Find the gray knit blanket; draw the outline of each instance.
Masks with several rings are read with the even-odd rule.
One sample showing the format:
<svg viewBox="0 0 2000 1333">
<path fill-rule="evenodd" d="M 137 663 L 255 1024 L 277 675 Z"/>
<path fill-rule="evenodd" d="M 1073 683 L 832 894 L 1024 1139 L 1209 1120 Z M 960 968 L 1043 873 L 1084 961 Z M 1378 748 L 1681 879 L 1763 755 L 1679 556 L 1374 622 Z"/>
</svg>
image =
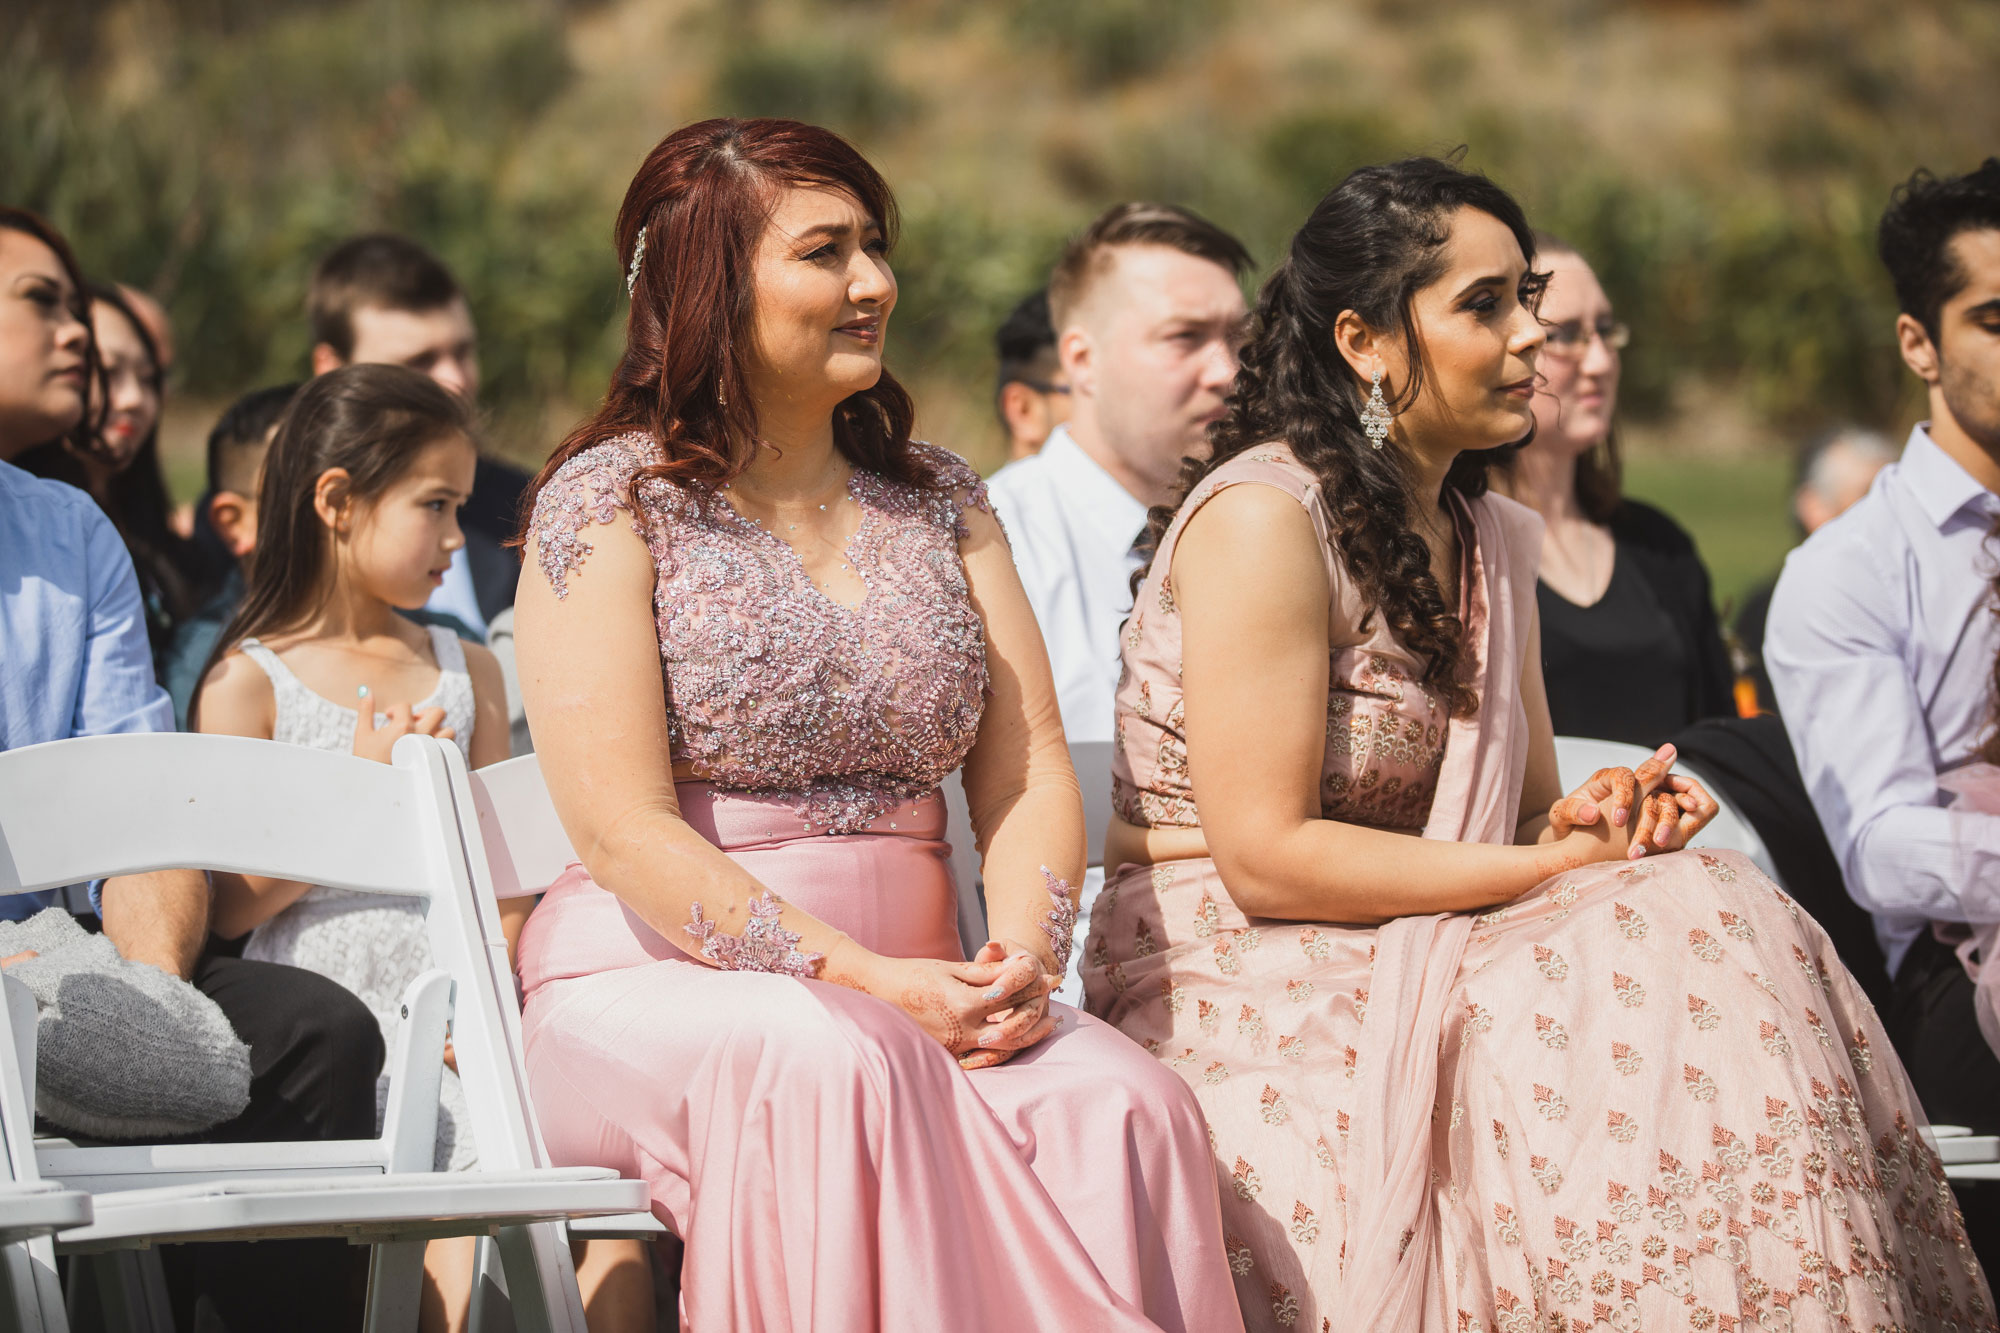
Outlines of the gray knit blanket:
<svg viewBox="0 0 2000 1333">
<path fill-rule="evenodd" d="M 190 983 L 150 965 L 125 960 L 107 938 L 87 932 L 67 912 L 51 907 L 24 922 L 0 922 L 0 959 L 31 949 L 38 955 L 4 969 L 33 991 L 37 1004 L 36 1112 L 60 1127 L 96 1139 L 150 1139 L 195 1133 L 236 1117 L 249 1105 L 250 1050 L 237 1036 L 219 1006 Z"/>
</svg>

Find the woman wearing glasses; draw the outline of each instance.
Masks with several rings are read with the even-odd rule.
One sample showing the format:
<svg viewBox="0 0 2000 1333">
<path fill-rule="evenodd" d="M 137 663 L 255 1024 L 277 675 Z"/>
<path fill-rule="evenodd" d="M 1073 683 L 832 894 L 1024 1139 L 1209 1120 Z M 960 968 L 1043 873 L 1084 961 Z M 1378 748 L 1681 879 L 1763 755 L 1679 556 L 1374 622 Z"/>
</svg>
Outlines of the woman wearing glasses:
<svg viewBox="0 0 2000 1333">
<path fill-rule="evenodd" d="M 1544 381 L 1534 397 L 1535 436 L 1506 469 L 1494 470 L 1495 488 L 1538 511 L 1546 523 L 1537 588 L 1548 696 L 1556 734 L 1656 745 L 1700 718 L 1733 714 L 1731 669 L 1713 606 L 1709 576 L 1689 536 L 1663 512 L 1620 495 L 1621 472 L 1613 428 L 1620 374 L 1620 353 L 1630 338 L 1587 260 L 1559 239 L 1538 236 L 1538 259 L 1552 275 L 1540 311 L 1548 335 L 1538 369 Z"/>
</svg>

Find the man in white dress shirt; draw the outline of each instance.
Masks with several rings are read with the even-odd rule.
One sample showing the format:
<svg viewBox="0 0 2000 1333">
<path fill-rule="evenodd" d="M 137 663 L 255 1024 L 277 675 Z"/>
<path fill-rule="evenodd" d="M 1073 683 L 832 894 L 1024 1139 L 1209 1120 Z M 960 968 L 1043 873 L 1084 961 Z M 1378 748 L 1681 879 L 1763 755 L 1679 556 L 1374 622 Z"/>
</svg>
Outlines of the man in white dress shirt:
<svg viewBox="0 0 2000 1333">
<path fill-rule="evenodd" d="M 1853 897 L 1873 914 L 1892 980 L 1885 1024 L 1932 1119 L 2000 1132 L 2000 1063 L 1981 1037 L 1974 1015 L 1972 984 L 1944 936 L 1958 923 L 2000 921 L 2000 815 L 1948 812 L 1939 779 L 1973 760 L 1994 729 L 1993 678 L 2000 637 L 1990 594 L 1996 551 L 1988 536 L 2000 521 L 2000 159 L 1965 176 L 1937 179 L 1922 171 L 1897 190 L 1880 226 L 1880 252 L 1893 277 L 1900 306 L 1897 333 L 1904 362 L 1927 386 L 1930 419 L 1913 430 L 1901 459 L 1882 472 L 1866 497 L 1791 554 L 1774 595 L 1764 657 L 1809 791 Z M 2000 1210 L 1967 1207 L 1973 1231 L 1995 1235 L 1975 1214 Z"/>
<path fill-rule="evenodd" d="M 1106 211 L 1066 248 L 1050 279 L 1049 302 L 1061 364 L 1070 388 L 1070 419 L 1052 432 L 1039 454 L 1009 464 L 991 479 L 989 488 L 1050 654 L 1066 735 L 1071 742 L 1112 740 L 1114 695 L 1120 671 L 1118 629 L 1131 605 L 1130 576 L 1139 563 L 1132 546 L 1143 533 L 1149 507 L 1170 501 L 1182 458 L 1205 451 L 1207 427 L 1224 415 L 1224 400 L 1235 378 L 1247 314 L 1240 283 L 1251 258 L 1238 240 L 1189 210 L 1151 203 L 1125 203 Z M 1088 875 L 1077 929 L 1080 942 L 1102 871 Z M 1078 947 L 1062 995 L 1076 999 Z"/>
</svg>

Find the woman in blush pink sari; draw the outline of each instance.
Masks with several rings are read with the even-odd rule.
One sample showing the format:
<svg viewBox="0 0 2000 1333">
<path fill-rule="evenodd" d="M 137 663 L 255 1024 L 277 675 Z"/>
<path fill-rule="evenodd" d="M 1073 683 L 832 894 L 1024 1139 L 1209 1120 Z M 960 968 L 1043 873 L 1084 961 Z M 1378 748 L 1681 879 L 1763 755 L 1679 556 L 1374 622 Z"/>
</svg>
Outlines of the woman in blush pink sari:
<svg viewBox="0 0 2000 1333">
<path fill-rule="evenodd" d="M 1088 1330 L 1240 1330 L 1204 1126 L 1186 1087 L 1110 1027 L 1049 1000 L 1063 973 L 1083 859 L 1082 812 L 1040 635 L 976 473 L 946 450 L 908 442 L 912 404 L 881 363 L 897 286 L 887 263 L 894 205 L 880 176 L 837 135 L 788 120 L 703 121 L 662 140 L 631 183 L 616 228 L 632 297 L 627 346 L 602 409 L 559 448 L 537 482 L 517 611 L 517 658 L 544 776 L 580 859 L 532 913 L 519 942 L 528 1071 L 541 1126 L 558 1163 L 608 1165 L 651 1182 L 655 1212 L 683 1238 L 682 1321 L 696 1330 L 1010 1330 L 1055 1319 Z M 939 781 L 961 765 L 983 860 L 993 938 L 967 960 L 960 951 Z"/>
<path fill-rule="evenodd" d="M 1678 850 L 1715 811 L 1705 792 L 1670 772 L 1671 750 L 1562 796 L 1539 664 L 1534 587 L 1540 522 L 1483 484 L 1488 453 L 1526 436 L 1541 344 L 1532 236 L 1517 204 L 1495 185 L 1442 161 L 1419 159 L 1357 172 L 1320 202 L 1261 296 L 1238 387 L 1210 460 L 1189 464 L 1178 509 L 1154 512 L 1152 558 L 1124 632 L 1108 883 L 1093 911 L 1084 974 L 1088 1007 L 1144 1044 L 1192 1085 L 1212 1126 L 1230 1262 L 1251 1328 L 1441 1333 L 1661 1329 L 1993 1328 L 1991 1301 L 1905 1077 L 1873 1012 L 1816 925 L 1741 856 Z"/>
</svg>

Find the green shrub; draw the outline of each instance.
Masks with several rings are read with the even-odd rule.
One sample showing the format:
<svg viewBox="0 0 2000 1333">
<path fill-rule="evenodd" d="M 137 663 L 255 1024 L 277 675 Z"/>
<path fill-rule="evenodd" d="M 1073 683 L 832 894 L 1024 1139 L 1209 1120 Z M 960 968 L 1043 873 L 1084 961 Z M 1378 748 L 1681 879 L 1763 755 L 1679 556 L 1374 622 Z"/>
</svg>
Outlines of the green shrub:
<svg viewBox="0 0 2000 1333">
<path fill-rule="evenodd" d="M 889 81 L 871 54 L 857 46 L 808 42 L 776 44 L 751 41 L 730 42 L 715 76 L 714 94 L 723 111 L 734 115 L 790 117 L 853 133 L 878 131 L 910 115 L 914 101 Z"/>
</svg>

